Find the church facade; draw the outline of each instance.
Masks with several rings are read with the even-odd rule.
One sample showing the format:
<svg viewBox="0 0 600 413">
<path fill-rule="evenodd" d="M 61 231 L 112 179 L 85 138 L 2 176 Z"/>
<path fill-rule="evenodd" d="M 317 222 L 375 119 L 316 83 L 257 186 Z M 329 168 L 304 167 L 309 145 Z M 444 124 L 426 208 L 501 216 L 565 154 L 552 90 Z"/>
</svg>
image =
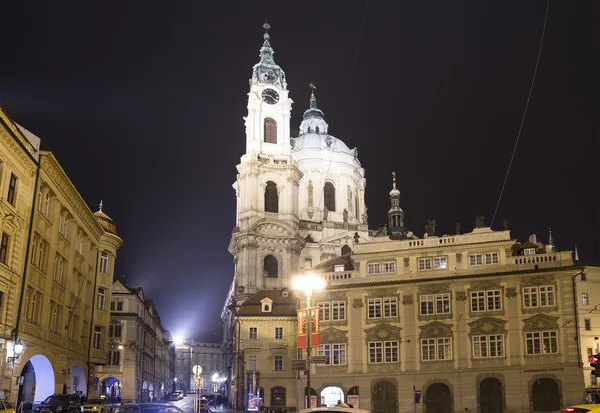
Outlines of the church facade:
<svg viewBox="0 0 600 413">
<path fill-rule="evenodd" d="M 265 291 L 277 290 L 286 294 L 293 277 L 309 270 L 327 280 L 327 287 L 313 296 L 313 304 L 320 307 L 320 345 L 312 353 L 325 358 L 325 364 L 311 364 L 311 392 L 315 406 L 332 406 L 339 400 L 379 413 L 427 411 L 452 412 L 457 410 L 508 412 L 551 411 L 583 402 L 585 353 L 579 340 L 582 314 L 578 304 L 581 274 L 600 274 L 597 267 L 585 267 L 571 257 L 571 252 L 557 252 L 550 240 L 546 246 L 534 239 L 521 244 L 511 237 L 508 230 L 493 231 L 478 216 L 470 233 L 457 228 L 455 235 L 436 235 L 435 220 L 430 222 L 422 239 L 406 229 L 394 174 L 387 225 L 377 231 L 369 230 L 364 195 L 367 181 L 356 151 L 330 134 L 324 113 L 318 108 L 314 87 L 297 137 L 290 136 L 291 102 L 284 71 L 275 63 L 269 35 L 265 34 L 259 62 L 252 69 L 246 121 L 246 150 L 237 166 L 238 174 L 234 186 L 237 201 L 236 222 L 229 247 L 234 259 L 234 275 L 222 313 L 232 406 L 245 407 L 245 375 L 257 371 L 275 381 L 259 389 L 265 408 L 285 400 L 287 410 L 303 409 L 305 375 L 291 370 L 296 337 L 287 336 L 287 346 L 281 346 L 275 331 L 286 328 L 286 319 L 269 319 L 268 311 L 254 314 L 253 306 L 265 299 Z M 307 305 L 299 293 L 298 309 Z M 268 310 L 277 308 L 276 293 Z M 295 358 L 306 358 L 300 351 Z"/>
</svg>

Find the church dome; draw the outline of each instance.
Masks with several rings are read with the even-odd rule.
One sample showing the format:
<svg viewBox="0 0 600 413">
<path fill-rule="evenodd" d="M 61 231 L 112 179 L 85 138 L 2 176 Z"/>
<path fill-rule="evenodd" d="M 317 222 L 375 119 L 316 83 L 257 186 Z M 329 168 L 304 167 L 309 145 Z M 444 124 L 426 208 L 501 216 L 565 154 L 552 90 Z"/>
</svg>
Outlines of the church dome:
<svg viewBox="0 0 600 413">
<path fill-rule="evenodd" d="M 110 233 L 117 234 L 116 227 L 116 223 L 106 214 L 102 211 L 103 207 L 102 200 L 98 211 L 93 214 L 101 226 L 105 231 Z"/>
<path fill-rule="evenodd" d="M 304 134 L 296 138 L 293 138 L 293 151 L 300 151 L 308 149 L 313 149 L 324 150 L 348 154 L 354 157 L 356 153 L 356 149 L 349 149 L 345 143 L 339 139 L 331 135 L 311 132 L 311 133 Z"/>
</svg>

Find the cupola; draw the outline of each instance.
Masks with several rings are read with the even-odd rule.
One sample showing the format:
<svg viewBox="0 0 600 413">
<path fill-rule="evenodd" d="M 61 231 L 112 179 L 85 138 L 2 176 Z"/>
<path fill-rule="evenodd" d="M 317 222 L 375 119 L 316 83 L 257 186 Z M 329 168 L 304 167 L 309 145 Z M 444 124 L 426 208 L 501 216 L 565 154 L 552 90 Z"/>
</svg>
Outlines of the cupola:
<svg viewBox="0 0 600 413">
<path fill-rule="evenodd" d="M 101 226 L 105 231 L 116 235 L 117 233 L 116 228 L 116 224 L 108 215 L 103 212 L 103 202 L 101 201 L 99 205 L 99 210 L 93 214 Z"/>
<path fill-rule="evenodd" d="M 400 198 L 400 192 L 396 186 L 396 173 L 392 171 L 393 183 L 393 187 L 389 194 L 390 196 L 391 207 L 388 213 L 388 235 L 393 239 L 405 239 L 408 232 L 404 227 L 404 213 L 399 204 Z"/>
<path fill-rule="evenodd" d="M 274 51 L 270 43 L 270 36 L 268 32 L 270 25 L 266 23 L 262 26 L 265 29 L 263 45 L 260 50 L 260 61 L 253 68 L 251 83 L 256 84 L 275 85 L 282 89 L 287 89 L 287 84 L 284 71 L 274 62 Z"/>
</svg>

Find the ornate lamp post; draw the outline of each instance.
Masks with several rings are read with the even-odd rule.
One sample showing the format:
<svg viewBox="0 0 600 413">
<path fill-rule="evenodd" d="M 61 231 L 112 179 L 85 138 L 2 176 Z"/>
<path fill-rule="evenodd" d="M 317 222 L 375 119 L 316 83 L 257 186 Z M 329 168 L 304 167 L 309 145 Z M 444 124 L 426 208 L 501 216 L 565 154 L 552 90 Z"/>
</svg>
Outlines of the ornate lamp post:
<svg viewBox="0 0 600 413">
<path fill-rule="evenodd" d="M 307 369 L 306 367 L 307 385 L 305 391 L 305 408 L 310 408 L 311 386 L 311 382 L 310 378 L 311 370 L 310 362 L 311 354 L 312 319 L 311 306 L 311 299 L 313 290 L 321 290 L 325 287 L 325 283 L 324 279 L 309 273 L 304 275 L 295 277 L 293 281 L 293 288 L 296 290 L 304 291 L 306 298 L 306 337 L 307 341 L 306 345 L 307 357 Z"/>
</svg>

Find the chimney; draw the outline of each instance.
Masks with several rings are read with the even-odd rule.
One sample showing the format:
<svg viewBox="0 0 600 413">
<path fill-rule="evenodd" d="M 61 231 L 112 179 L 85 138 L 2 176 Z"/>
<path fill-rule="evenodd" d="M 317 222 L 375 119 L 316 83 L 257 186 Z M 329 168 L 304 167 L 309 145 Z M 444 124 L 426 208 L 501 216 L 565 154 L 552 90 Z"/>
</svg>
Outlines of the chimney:
<svg viewBox="0 0 600 413">
<path fill-rule="evenodd" d="M 529 242 L 534 243 L 532 244 L 537 244 L 537 239 L 536 234 L 531 234 L 529 237 Z"/>
</svg>

